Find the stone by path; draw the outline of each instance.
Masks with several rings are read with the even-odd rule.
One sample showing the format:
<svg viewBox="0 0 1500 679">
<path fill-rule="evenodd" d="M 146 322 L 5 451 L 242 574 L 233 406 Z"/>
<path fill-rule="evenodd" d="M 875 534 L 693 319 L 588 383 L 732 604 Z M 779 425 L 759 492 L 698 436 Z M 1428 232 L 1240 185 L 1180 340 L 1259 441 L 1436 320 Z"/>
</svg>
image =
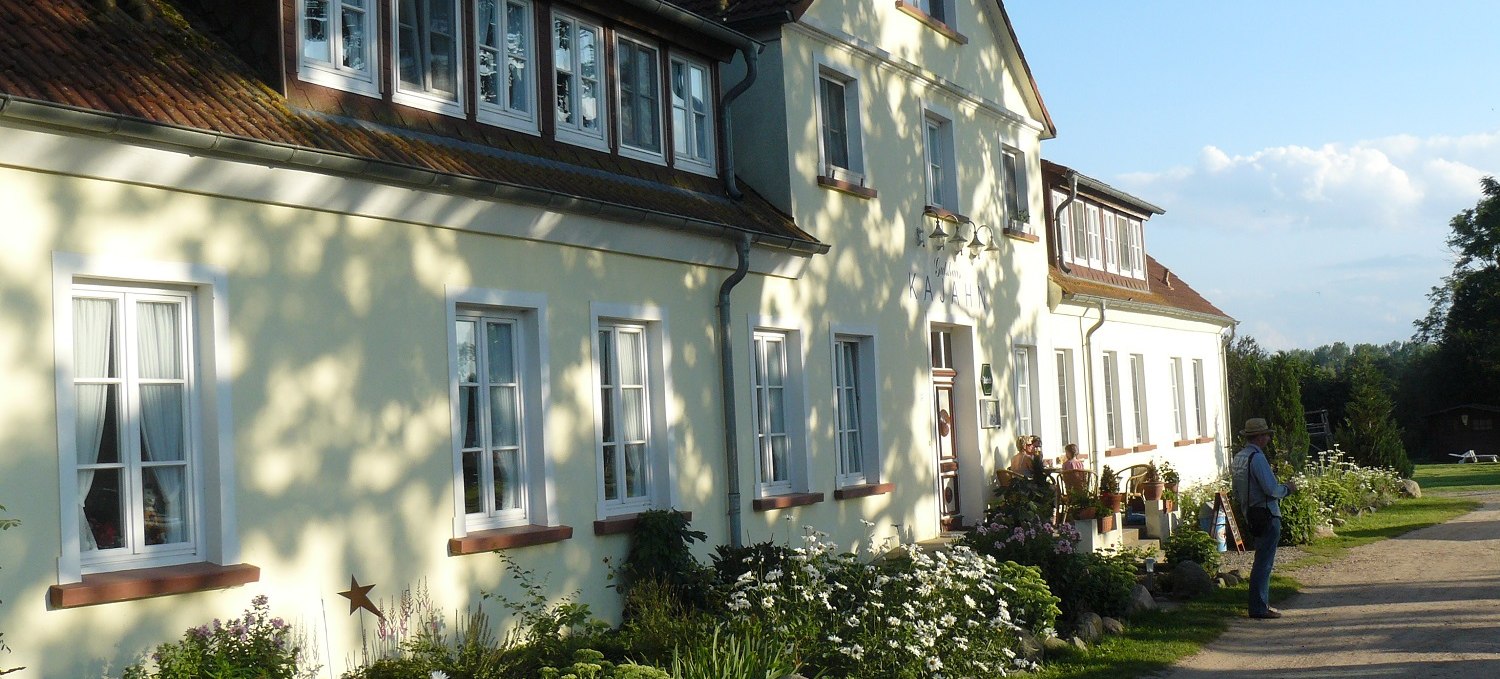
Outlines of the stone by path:
<svg viewBox="0 0 1500 679">
<path fill-rule="evenodd" d="M 1278 604 L 1285 617 L 1278 620 L 1237 619 L 1220 638 L 1158 677 L 1169 679 L 1383 677 L 1480 678 L 1500 677 L 1500 492 L 1473 494 L 1483 507 L 1441 525 L 1354 549 L 1339 562 L 1288 572 L 1303 585 L 1301 593 Z"/>
</svg>

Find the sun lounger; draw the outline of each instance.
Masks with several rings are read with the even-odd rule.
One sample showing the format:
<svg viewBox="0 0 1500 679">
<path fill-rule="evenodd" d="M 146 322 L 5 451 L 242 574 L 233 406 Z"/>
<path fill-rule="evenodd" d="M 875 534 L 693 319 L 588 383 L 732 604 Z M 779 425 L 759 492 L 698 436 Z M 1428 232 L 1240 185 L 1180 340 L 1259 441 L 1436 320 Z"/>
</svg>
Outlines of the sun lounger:
<svg viewBox="0 0 1500 679">
<path fill-rule="evenodd" d="M 1457 458 L 1459 463 L 1476 463 L 1481 461 L 1490 462 L 1500 462 L 1500 455 L 1492 454 L 1476 454 L 1474 450 L 1469 450 L 1463 453 L 1450 453 L 1447 455 Z"/>
</svg>

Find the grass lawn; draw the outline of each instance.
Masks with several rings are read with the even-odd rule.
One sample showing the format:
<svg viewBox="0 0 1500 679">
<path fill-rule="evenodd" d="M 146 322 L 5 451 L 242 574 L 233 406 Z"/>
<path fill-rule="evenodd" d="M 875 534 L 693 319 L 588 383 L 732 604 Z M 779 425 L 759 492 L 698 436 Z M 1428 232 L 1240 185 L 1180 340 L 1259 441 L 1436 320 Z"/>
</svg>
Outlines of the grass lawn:
<svg viewBox="0 0 1500 679">
<path fill-rule="evenodd" d="M 1049 657 L 1046 666 L 1034 676 L 1044 679 L 1127 678 L 1144 676 L 1165 669 L 1220 636 L 1231 619 L 1244 617 L 1248 586 L 1241 584 L 1171 610 L 1158 610 L 1128 621 L 1126 635 L 1108 639 L 1085 651 L 1071 650 Z M 1465 491 L 1500 489 L 1500 465 L 1476 464 L 1419 465 L 1414 476 L 1423 488 L 1424 497 L 1400 501 L 1373 514 L 1355 518 L 1337 530 L 1338 535 L 1300 548 L 1307 554 L 1292 566 L 1340 558 L 1348 549 L 1444 522 L 1477 508 L 1478 503 L 1453 494 Z M 1272 602 L 1282 600 L 1297 592 L 1298 583 L 1289 577 L 1274 575 L 1272 591 Z"/>
</svg>

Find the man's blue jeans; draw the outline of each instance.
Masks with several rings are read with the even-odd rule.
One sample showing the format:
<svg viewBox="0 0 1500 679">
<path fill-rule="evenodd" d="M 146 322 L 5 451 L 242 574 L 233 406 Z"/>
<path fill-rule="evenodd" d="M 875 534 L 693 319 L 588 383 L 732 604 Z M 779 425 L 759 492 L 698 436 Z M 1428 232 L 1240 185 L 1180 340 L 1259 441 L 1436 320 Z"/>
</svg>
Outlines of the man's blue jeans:
<svg viewBox="0 0 1500 679">
<path fill-rule="evenodd" d="M 1270 579 L 1281 532 L 1281 516 L 1272 516 L 1266 532 L 1256 538 L 1255 555 L 1249 581 L 1249 614 L 1254 615 L 1265 614 L 1269 609 Z"/>
</svg>

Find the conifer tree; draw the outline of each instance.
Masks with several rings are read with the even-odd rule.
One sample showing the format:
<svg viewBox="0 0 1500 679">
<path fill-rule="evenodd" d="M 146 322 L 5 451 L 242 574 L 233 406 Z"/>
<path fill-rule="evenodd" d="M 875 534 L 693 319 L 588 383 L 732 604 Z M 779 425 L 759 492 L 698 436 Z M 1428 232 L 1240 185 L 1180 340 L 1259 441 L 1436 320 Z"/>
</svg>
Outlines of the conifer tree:
<svg viewBox="0 0 1500 679">
<path fill-rule="evenodd" d="M 1393 403 L 1382 377 L 1368 357 L 1356 356 L 1349 364 L 1350 400 L 1345 407 L 1346 417 L 1336 436 L 1341 447 L 1361 466 L 1390 467 L 1404 477 L 1410 477 L 1413 467 L 1402 441 L 1402 434 L 1393 417 Z"/>
<path fill-rule="evenodd" d="M 1266 369 L 1266 381 L 1268 412 L 1266 416 L 1270 425 L 1274 429 L 1273 446 L 1281 456 L 1299 470 L 1305 462 L 1309 446 L 1309 438 L 1301 395 L 1300 364 L 1296 359 L 1282 351 L 1271 358 Z"/>
</svg>

